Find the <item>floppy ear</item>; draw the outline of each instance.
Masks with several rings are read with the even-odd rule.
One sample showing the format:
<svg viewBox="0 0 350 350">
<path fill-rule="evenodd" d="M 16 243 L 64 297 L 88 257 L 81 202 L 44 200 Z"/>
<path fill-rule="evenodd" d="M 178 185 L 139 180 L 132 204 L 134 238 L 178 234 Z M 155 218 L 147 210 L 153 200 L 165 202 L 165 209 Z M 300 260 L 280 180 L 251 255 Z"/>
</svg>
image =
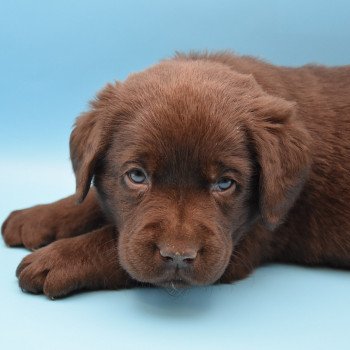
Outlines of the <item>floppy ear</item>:
<svg viewBox="0 0 350 350">
<path fill-rule="evenodd" d="M 108 134 L 106 131 L 108 128 L 108 116 L 104 107 L 110 100 L 113 95 L 114 86 L 109 84 L 98 94 L 96 100 L 91 102 L 91 110 L 82 114 L 77 119 L 70 137 L 70 155 L 74 172 L 76 177 L 76 194 L 77 202 L 80 203 L 84 200 L 89 190 L 97 162 L 101 159 L 108 145 Z"/>
<path fill-rule="evenodd" d="M 287 213 L 292 207 L 300 192 L 307 177 L 310 164 L 309 143 L 310 137 L 306 129 L 296 118 L 296 108 L 295 104 L 280 98 L 268 95 L 264 95 L 255 98 L 252 104 L 253 107 L 251 111 L 254 115 L 250 123 L 249 130 L 250 128 L 249 136 L 253 143 L 260 169 L 259 180 L 259 189 L 260 193 L 259 202 L 260 214 L 264 223 L 269 229 L 273 229 L 280 224 Z"/>
</svg>

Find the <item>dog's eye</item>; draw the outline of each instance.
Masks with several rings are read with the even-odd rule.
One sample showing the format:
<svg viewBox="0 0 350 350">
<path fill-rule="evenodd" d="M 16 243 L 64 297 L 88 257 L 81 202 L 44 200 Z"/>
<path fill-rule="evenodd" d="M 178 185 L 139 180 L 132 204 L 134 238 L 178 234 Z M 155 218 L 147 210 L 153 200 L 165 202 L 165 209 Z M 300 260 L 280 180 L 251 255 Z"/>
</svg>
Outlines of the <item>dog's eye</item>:
<svg viewBox="0 0 350 350">
<path fill-rule="evenodd" d="M 133 183 L 138 184 L 143 184 L 146 180 L 146 175 L 143 170 L 139 169 L 131 169 L 127 174 L 129 178 Z"/>
<path fill-rule="evenodd" d="M 213 186 L 213 190 L 218 191 L 225 191 L 231 188 L 235 185 L 235 181 L 229 178 L 220 178 Z"/>
</svg>

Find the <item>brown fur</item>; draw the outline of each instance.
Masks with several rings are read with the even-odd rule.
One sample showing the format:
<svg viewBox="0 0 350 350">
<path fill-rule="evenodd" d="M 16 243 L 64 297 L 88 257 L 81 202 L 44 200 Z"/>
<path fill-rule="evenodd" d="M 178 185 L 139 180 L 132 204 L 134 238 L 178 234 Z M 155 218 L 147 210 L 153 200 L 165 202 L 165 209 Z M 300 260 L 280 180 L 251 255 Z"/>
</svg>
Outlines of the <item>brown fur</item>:
<svg viewBox="0 0 350 350">
<path fill-rule="evenodd" d="M 193 54 L 175 57 L 129 77 L 124 83 L 108 84 L 91 104 L 91 109 L 78 119 L 70 139 L 71 157 L 77 181 L 76 195 L 48 205 L 13 212 L 3 224 L 2 231 L 6 243 L 11 246 L 20 245 L 33 249 L 58 240 L 24 258 L 17 271 L 21 287 L 31 292 L 43 292 L 51 297 L 62 296 L 79 289 L 120 288 L 143 283 L 162 286 L 190 286 L 233 281 L 245 277 L 259 264 L 274 261 L 291 262 L 314 265 L 319 264 L 346 268 L 350 267 L 350 162 L 350 66 L 339 67 L 307 66 L 296 68 L 279 67 L 248 57 L 240 57 L 230 53 Z M 144 170 L 147 175 L 145 182 L 137 184 L 130 179 L 130 171 L 136 167 Z M 231 179 L 232 187 L 224 191 L 217 190 L 217 181 L 223 177 Z M 89 189 L 93 179 L 95 189 Z"/>
</svg>

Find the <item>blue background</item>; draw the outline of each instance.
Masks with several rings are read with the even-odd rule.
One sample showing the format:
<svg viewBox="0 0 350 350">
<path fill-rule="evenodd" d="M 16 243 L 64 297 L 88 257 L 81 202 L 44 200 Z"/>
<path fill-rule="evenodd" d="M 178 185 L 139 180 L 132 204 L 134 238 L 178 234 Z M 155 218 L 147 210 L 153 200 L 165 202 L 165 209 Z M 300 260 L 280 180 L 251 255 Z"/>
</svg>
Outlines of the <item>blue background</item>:
<svg viewBox="0 0 350 350">
<path fill-rule="evenodd" d="M 54 200 L 73 192 L 74 182 L 68 158 L 68 138 L 74 118 L 87 107 L 87 101 L 108 81 L 124 79 L 130 72 L 141 70 L 162 58 L 171 56 L 175 50 L 206 49 L 231 49 L 239 53 L 255 55 L 277 64 L 294 66 L 314 62 L 330 65 L 350 64 L 350 5 L 348 1 L 283 0 L 209 1 L 119 1 L 97 0 L 25 1 L 11 0 L 0 4 L 0 221 L 13 209 Z M 15 267 L 27 252 L 23 249 L 8 249 L 0 243 L 0 349 L 53 349 L 197 349 L 350 349 L 350 274 L 345 271 L 277 265 L 262 267 L 249 278 L 234 285 L 200 288 L 173 295 L 159 289 L 85 293 L 52 302 L 43 297 L 20 293 L 14 274 Z"/>
</svg>

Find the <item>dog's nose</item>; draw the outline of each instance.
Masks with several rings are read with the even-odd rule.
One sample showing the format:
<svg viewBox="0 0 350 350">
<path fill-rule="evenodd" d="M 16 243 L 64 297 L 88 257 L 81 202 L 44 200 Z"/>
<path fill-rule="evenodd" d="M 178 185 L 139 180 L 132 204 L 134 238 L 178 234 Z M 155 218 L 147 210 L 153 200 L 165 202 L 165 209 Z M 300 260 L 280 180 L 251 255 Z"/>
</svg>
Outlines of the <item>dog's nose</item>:
<svg viewBox="0 0 350 350">
<path fill-rule="evenodd" d="M 186 267 L 192 264 L 196 258 L 197 256 L 197 250 L 193 249 L 178 250 L 170 248 L 160 248 L 159 252 L 163 260 L 168 264 L 173 266 L 182 267 Z"/>
</svg>

